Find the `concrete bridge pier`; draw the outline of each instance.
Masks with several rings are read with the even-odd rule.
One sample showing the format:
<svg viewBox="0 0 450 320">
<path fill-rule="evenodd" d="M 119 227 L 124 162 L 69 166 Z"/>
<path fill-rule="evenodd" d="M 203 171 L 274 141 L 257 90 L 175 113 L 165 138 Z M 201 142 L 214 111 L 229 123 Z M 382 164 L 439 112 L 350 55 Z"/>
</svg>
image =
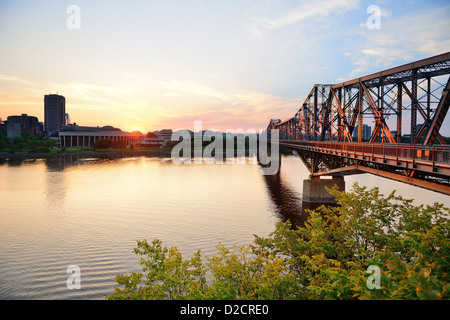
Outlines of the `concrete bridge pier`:
<svg viewBox="0 0 450 320">
<path fill-rule="evenodd" d="M 327 192 L 326 188 L 332 189 L 336 184 L 341 191 L 345 191 L 345 182 L 344 177 L 336 176 L 331 179 L 325 179 L 318 177 L 311 177 L 303 181 L 303 201 L 313 203 L 322 203 L 335 204 L 336 202 L 335 198 Z"/>
</svg>

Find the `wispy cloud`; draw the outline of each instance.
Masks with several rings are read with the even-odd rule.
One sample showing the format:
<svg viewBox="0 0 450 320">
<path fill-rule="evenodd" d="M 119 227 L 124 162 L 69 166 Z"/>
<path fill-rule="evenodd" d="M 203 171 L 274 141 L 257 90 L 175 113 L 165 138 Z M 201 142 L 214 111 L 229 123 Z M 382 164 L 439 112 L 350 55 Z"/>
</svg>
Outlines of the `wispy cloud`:
<svg viewBox="0 0 450 320">
<path fill-rule="evenodd" d="M 144 130 L 153 130 L 168 127 L 191 127 L 194 120 L 202 120 L 207 125 L 222 130 L 237 128 L 251 128 L 256 129 L 265 127 L 270 117 L 288 117 L 292 115 L 299 104 L 299 99 L 286 98 L 256 91 L 223 87 L 217 88 L 212 85 L 187 79 L 169 79 L 163 80 L 142 76 L 129 76 L 128 86 L 103 85 L 92 83 L 71 82 L 67 83 L 44 83 L 40 89 L 34 82 L 18 77 L 0 74 L 0 81 L 3 85 L 14 84 L 23 84 L 21 96 L 27 99 L 18 99 L 19 95 L 15 94 L 8 96 L 7 102 L 9 106 L 24 106 L 34 104 L 38 111 L 37 116 L 43 117 L 43 94 L 42 87 L 56 88 L 66 99 L 66 111 L 70 114 L 72 121 L 85 125 L 112 125 L 120 127 L 126 130 L 131 130 L 134 126 L 138 126 Z"/>
<path fill-rule="evenodd" d="M 43 100 L 36 100 L 36 97 L 41 97 L 42 89 L 42 85 L 33 81 L 14 75 L 0 74 L 0 105 L 2 113 L 0 117 L 22 113 L 32 112 L 41 105 Z M 18 107 L 22 110 L 17 111 Z"/>
<path fill-rule="evenodd" d="M 0 74 L 0 82 L 5 83 L 12 83 L 31 87 L 37 85 L 32 81 L 31 81 L 15 76 Z"/>
<path fill-rule="evenodd" d="M 343 54 L 353 61 L 354 68 L 349 74 L 350 79 L 380 69 L 389 68 L 399 64 L 404 63 L 425 57 L 436 55 L 450 50 L 450 41 L 447 30 L 450 30 L 450 20 L 447 18 L 450 13 L 450 5 L 442 8 L 426 11 L 422 10 L 414 14 L 409 14 L 405 16 L 393 18 L 387 14 L 381 21 L 381 29 L 377 30 L 369 30 L 363 23 L 358 31 L 362 39 L 356 47 L 354 52 L 347 52 Z M 418 21 L 429 21 L 430 23 L 418 23 Z"/>
<path fill-rule="evenodd" d="M 170 94 L 160 94 L 158 98 L 154 96 L 148 99 L 141 108 L 142 113 L 154 116 L 152 122 L 159 126 L 164 126 L 164 123 L 172 123 L 176 126 L 182 126 L 187 127 L 192 125 L 194 120 L 201 120 L 222 130 L 236 128 L 256 126 L 263 129 L 267 124 L 268 117 L 272 116 L 287 117 L 292 115 L 299 104 L 300 99 L 285 98 L 261 92 L 224 87 L 216 88 L 211 85 L 186 79 L 171 79 L 163 81 L 143 76 L 128 75 L 130 79 L 138 80 L 140 86 L 151 92 L 161 92 Z M 181 105 L 179 100 L 184 101 Z"/>
<path fill-rule="evenodd" d="M 300 5 L 276 17 L 257 17 L 253 19 L 253 23 L 249 28 L 250 32 L 256 36 L 260 37 L 266 32 L 271 30 L 281 28 L 296 23 L 314 18 L 325 17 L 333 14 L 334 13 L 341 13 L 356 8 L 360 1 L 358 0 L 319 0 L 312 3 L 304 0 Z"/>
<path fill-rule="evenodd" d="M 68 91 L 71 92 L 79 99 L 93 103 L 99 103 L 108 104 L 112 105 L 118 102 L 125 101 L 131 97 L 138 91 L 138 88 L 129 86 L 111 86 L 101 85 L 90 83 L 70 83 L 64 86 Z"/>
</svg>

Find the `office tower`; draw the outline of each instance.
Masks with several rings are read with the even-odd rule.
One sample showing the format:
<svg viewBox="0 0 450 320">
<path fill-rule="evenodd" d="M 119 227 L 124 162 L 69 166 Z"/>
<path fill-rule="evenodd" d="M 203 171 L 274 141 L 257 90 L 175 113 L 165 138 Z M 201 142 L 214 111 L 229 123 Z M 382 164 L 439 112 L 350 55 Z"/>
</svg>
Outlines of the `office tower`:
<svg viewBox="0 0 450 320">
<path fill-rule="evenodd" d="M 50 95 L 45 95 L 44 100 L 44 109 L 45 114 L 44 123 L 45 129 L 47 132 L 49 134 L 60 129 L 61 127 L 65 125 L 65 114 L 66 116 L 65 107 L 65 97 L 55 94 L 48 94 Z"/>
<path fill-rule="evenodd" d="M 371 126 L 364 124 L 363 125 L 363 137 L 361 137 L 365 140 L 369 140 L 370 139 L 372 134 L 372 130 Z M 356 138 L 358 137 L 358 125 L 356 125 L 353 131 L 353 137 Z"/>
</svg>

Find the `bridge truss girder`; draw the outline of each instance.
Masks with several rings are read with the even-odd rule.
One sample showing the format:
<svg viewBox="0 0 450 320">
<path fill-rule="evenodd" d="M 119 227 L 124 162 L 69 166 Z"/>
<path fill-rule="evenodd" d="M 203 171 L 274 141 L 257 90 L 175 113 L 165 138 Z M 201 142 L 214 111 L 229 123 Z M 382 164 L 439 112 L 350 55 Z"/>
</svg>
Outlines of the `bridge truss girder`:
<svg viewBox="0 0 450 320">
<path fill-rule="evenodd" d="M 374 74 L 338 84 L 315 84 L 294 117 L 290 119 L 276 123 L 270 122 L 268 129 L 279 129 L 281 140 L 332 141 L 353 142 L 354 139 L 360 142 L 366 141 L 370 143 L 388 143 L 393 144 L 402 142 L 402 138 L 409 138 L 409 143 L 413 145 L 419 144 L 432 145 L 436 143 L 446 144 L 439 132 L 448 110 L 450 103 L 450 52 L 444 54 L 380 72 Z M 370 137 L 363 135 L 364 124 L 374 125 Z M 404 130 L 405 126 L 409 129 L 408 133 Z"/>
<path fill-rule="evenodd" d="M 267 128 L 268 134 L 273 129 L 279 129 L 280 145 L 295 150 L 313 175 L 341 175 L 368 172 L 440 192 L 450 195 L 450 149 L 439 132 L 447 114 L 450 104 L 450 51 L 443 54 L 337 84 L 315 84 L 294 116 L 286 120 L 271 120 Z M 362 155 L 355 151 L 353 155 L 342 153 L 342 149 L 351 147 L 361 148 Z M 368 122 L 374 126 L 370 136 L 364 136 L 364 127 Z M 382 157 L 372 151 L 383 145 Z M 395 154 L 385 154 L 385 148 L 395 150 Z M 372 149 L 371 156 L 366 158 L 368 147 Z M 405 158 L 399 157 L 399 153 L 405 153 Z M 409 146 L 405 143 L 409 137 Z M 318 143 L 312 148 L 311 143 Z M 333 147 L 325 147 L 328 143 Z"/>
</svg>

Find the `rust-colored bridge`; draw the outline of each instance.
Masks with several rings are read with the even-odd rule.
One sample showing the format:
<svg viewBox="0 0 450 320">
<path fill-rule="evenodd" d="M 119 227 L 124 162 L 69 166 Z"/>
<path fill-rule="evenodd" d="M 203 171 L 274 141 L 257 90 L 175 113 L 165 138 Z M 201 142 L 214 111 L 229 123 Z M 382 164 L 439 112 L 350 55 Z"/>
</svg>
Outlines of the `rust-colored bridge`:
<svg viewBox="0 0 450 320">
<path fill-rule="evenodd" d="M 450 149 L 440 131 L 450 105 L 450 52 L 390 69 L 338 84 L 315 84 L 301 107 L 293 117 L 284 121 L 272 119 L 267 128 L 269 136 L 273 129 L 278 129 L 281 147 L 295 150 L 310 171 L 312 176 L 328 175 L 339 176 L 367 172 L 450 195 Z"/>
</svg>

